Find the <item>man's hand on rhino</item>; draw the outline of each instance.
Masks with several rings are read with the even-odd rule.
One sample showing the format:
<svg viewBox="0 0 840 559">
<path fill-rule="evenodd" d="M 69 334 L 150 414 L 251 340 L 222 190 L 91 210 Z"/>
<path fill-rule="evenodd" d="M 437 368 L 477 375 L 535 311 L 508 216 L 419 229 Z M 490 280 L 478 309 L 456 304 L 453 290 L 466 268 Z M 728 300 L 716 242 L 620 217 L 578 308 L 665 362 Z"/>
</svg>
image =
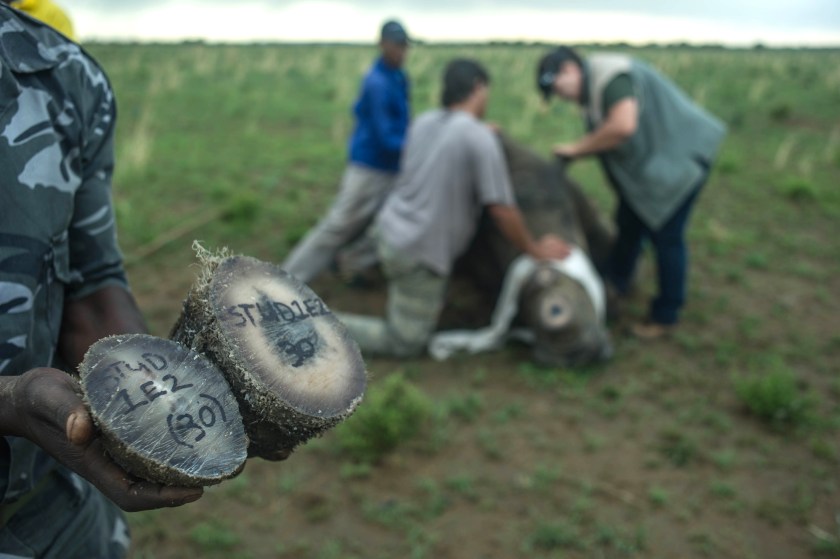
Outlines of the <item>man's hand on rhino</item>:
<svg viewBox="0 0 840 559">
<path fill-rule="evenodd" d="M 536 245 L 536 251 L 532 256 L 539 260 L 562 260 L 569 256 L 571 250 L 571 246 L 559 237 L 551 234 L 547 234 L 540 238 Z"/>
<path fill-rule="evenodd" d="M 553 147 L 553 151 L 554 155 L 558 157 L 567 161 L 571 161 L 578 157 L 578 153 L 577 149 L 576 144 L 558 144 Z"/>
</svg>

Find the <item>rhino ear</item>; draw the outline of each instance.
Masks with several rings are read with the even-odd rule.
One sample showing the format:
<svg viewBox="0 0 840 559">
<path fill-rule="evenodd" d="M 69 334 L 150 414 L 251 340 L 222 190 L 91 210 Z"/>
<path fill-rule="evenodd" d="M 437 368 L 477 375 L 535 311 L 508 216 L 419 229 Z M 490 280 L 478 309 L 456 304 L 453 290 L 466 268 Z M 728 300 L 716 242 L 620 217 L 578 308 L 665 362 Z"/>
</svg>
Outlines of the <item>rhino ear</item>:
<svg viewBox="0 0 840 559">
<path fill-rule="evenodd" d="M 547 296 L 540 302 L 539 319 L 545 329 L 551 331 L 556 331 L 566 326 L 572 320 L 572 307 L 566 297 L 558 294 L 552 294 Z"/>
</svg>

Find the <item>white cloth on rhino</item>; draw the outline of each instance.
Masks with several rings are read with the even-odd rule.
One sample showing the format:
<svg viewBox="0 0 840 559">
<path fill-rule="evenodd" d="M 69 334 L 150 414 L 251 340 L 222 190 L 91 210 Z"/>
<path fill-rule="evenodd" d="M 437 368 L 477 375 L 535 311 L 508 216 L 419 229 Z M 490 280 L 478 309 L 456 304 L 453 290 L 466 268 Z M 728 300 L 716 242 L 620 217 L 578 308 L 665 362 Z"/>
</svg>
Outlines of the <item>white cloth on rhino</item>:
<svg viewBox="0 0 840 559">
<path fill-rule="evenodd" d="M 534 338 L 533 332 L 523 328 L 511 329 L 510 326 L 518 311 L 518 302 L 521 289 L 540 263 L 524 253 L 512 262 L 504 278 L 503 285 L 492 316 L 490 325 L 476 330 L 452 330 L 439 332 L 432 337 L 428 347 L 430 355 L 437 360 L 444 360 L 459 352 L 466 352 L 471 354 L 498 349 L 511 339 L 532 343 Z M 604 285 L 591 261 L 584 251 L 578 247 L 573 246 L 569 256 L 562 260 L 554 260 L 550 262 L 551 267 L 580 283 L 590 298 L 600 321 L 606 320 L 606 298 Z"/>
</svg>

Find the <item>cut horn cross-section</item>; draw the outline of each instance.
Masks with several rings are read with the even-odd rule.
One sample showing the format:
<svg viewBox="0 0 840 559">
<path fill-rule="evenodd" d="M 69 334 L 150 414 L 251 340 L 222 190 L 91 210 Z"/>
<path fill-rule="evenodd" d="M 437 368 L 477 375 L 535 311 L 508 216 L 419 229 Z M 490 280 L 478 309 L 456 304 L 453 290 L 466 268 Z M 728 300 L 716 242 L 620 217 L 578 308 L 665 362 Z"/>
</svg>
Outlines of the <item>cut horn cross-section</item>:
<svg viewBox="0 0 840 559">
<path fill-rule="evenodd" d="M 366 384 L 366 371 L 359 349 L 344 327 L 319 297 L 307 286 L 277 266 L 246 256 L 230 256 L 217 260 L 205 258 L 205 272 L 189 294 L 181 317 L 175 326 L 171 337 L 207 355 L 221 368 L 238 399 L 250 442 L 249 454 L 271 459 L 283 458 L 298 445 L 330 428 L 350 415 L 362 399 Z"/>
<path fill-rule="evenodd" d="M 198 486 L 214 484 L 238 474 L 247 458 L 247 439 L 237 403 L 224 377 L 217 367 L 203 356 L 173 341 L 140 334 L 107 337 L 92 345 L 80 367 L 83 393 L 93 419 L 101 431 L 109 453 L 128 471 L 142 478 L 169 485 Z"/>
</svg>

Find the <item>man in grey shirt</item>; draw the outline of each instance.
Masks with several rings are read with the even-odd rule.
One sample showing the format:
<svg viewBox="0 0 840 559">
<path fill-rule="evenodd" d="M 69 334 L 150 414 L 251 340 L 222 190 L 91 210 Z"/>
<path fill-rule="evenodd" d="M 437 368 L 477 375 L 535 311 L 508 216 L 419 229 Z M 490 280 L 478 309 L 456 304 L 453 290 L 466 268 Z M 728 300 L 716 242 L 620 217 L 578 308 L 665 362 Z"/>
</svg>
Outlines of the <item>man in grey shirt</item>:
<svg viewBox="0 0 840 559">
<path fill-rule="evenodd" d="M 486 209 L 504 236 L 524 252 L 537 259 L 563 259 L 570 249 L 559 237 L 549 235 L 536 240 L 531 236 L 516 205 L 504 156 L 495 133 L 482 122 L 489 94 L 489 76 L 481 65 L 471 60 L 454 60 L 445 69 L 442 107 L 422 114 L 410 128 L 403 157 L 403 166 L 394 189 L 377 218 L 378 251 L 388 283 L 388 302 L 385 319 L 345 314 L 338 315 L 365 353 L 406 357 L 422 354 L 435 328 L 443 305 L 447 281 L 454 262 L 466 249 L 475 233 L 481 213 Z"/>
</svg>

